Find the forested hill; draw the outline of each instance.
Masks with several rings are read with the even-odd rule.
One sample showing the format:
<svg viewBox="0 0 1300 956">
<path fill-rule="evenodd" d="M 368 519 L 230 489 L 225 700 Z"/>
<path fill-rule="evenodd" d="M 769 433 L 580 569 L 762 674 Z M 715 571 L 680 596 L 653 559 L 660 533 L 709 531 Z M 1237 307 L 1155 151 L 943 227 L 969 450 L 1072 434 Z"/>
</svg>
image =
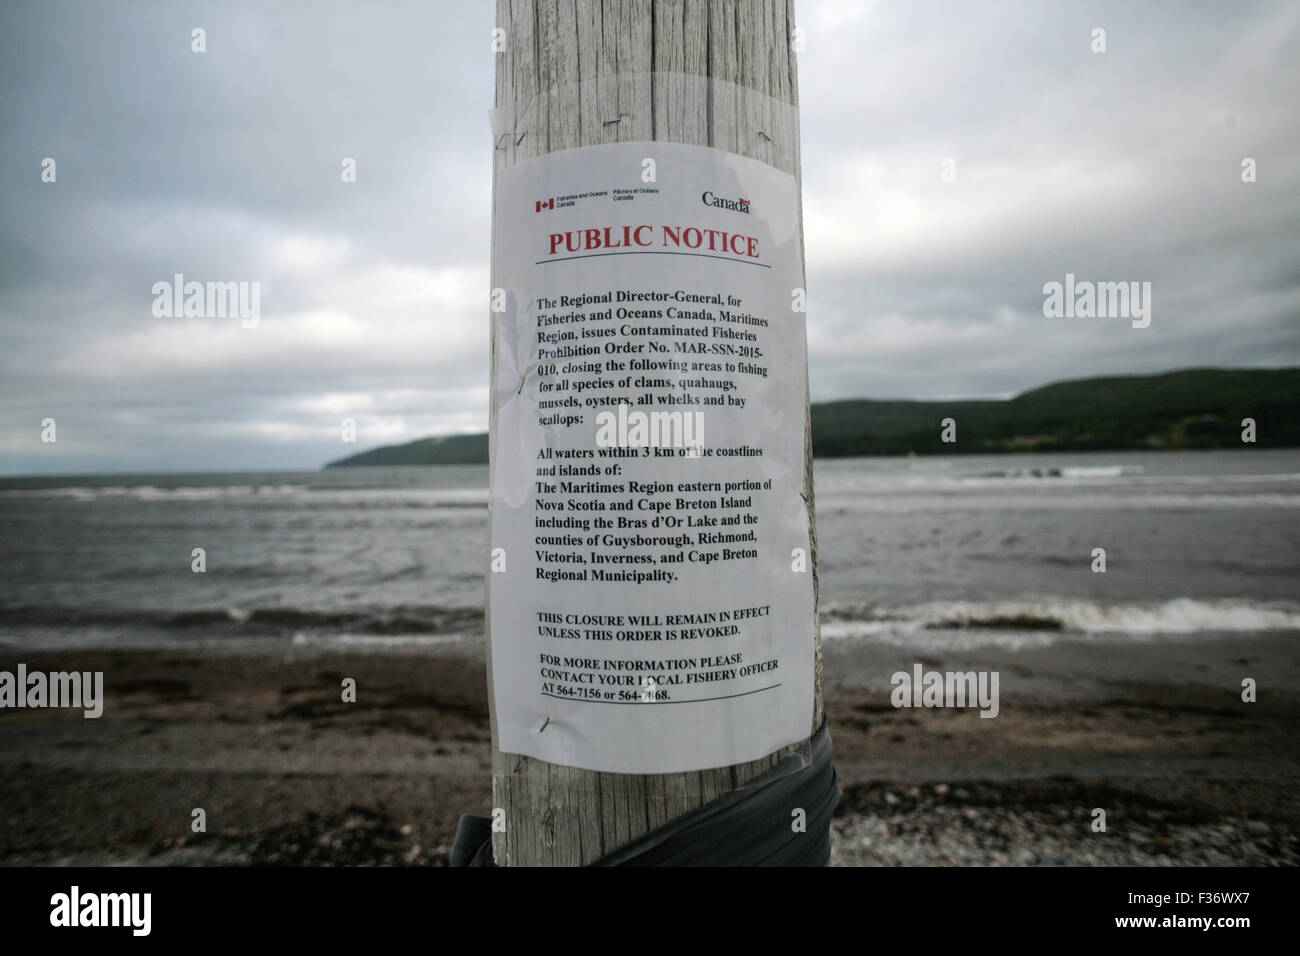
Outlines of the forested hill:
<svg viewBox="0 0 1300 956">
<path fill-rule="evenodd" d="M 488 462 L 488 437 L 486 433 L 441 436 L 422 439 L 402 445 L 384 446 L 327 464 L 325 467 L 339 467 L 385 465 L 417 465 L 483 463 Z"/>
<path fill-rule="evenodd" d="M 1004 400 L 922 402 L 854 400 L 813 405 L 812 412 L 813 447 L 818 456 L 1061 450 L 1165 449 L 1241 447 L 1242 419 L 1254 418 L 1259 446 L 1300 446 L 1300 368 L 1237 370 L 1192 369 L 1151 376 L 1117 376 L 1053 383 Z M 942 443 L 939 420 L 951 417 L 957 422 L 957 443 Z"/>
<path fill-rule="evenodd" d="M 920 401 L 860 399 L 814 404 L 811 410 L 814 454 L 820 457 L 863 455 L 988 453 L 992 452 L 1241 447 L 1242 419 L 1255 419 L 1258 447 L 1300 447 L 1300 368 L 1235 370 L 1190 369 L 1149 376 L 1115 376 L 1051 383 L 1006 400 Z M 402 445 L 382 447 L 331 463 L 327 467 L 485 463 L 489 454 L 486 433 L 428 438 Z M 957 442 L 943 443 L 941 420 L 955 419 Z"/>
</svg>

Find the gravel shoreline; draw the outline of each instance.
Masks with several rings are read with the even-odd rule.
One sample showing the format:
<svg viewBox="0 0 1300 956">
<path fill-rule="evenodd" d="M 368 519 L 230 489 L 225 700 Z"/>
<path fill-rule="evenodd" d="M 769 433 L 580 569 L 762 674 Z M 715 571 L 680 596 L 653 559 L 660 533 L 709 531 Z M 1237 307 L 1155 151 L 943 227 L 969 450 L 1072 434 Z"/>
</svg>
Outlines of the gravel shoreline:
<svg viewBox="0 0 1300 956">
<path fill-rule="evenodd" d="M 483 660 L 474 654 L 204 654 L 191 650 L 95 651 L 14 655 L 9 649 L 0 666 L 105 671 L 106 709 L 100 720 L 55 710 L 6 711 L 0 724 L 0 865 L 444 865 L 461 813 L 491 813 L 490 741 Z M 999 718 L 984 721 L 974 711 L 893 709 L 886 694 L 850 685 L 828 686 L 826 701 L 844 795 L 833 824 L 833 864 L 841 866 L 1083 865 L 1298 865 L 1300 703 L 1275 689 L 1258 704 L 1244 706 L 1229 688 L 1163 683 L 1149 675 L 1107 685 L 1105 693 L 1084 703 L 1004 694 Z M 357 702 L 340 702 L 343 677 L 357 680 Z M 1092 809 L 1106 809 L 1107 832 L 1092 833 Z M 192 833 L 191 812 L 204 808 L 208 832 Z"/>
<path fill-rule="evenodd" d="M 900 788 L 889 784 L 859 784 L 845 789 L 842 811 L 833 822 L 832 866 L 1300 866 L 1300 839 L 1290 822 L 1256 818 L 1246 819 L 1223 814 L 1207 803 L 1165 801 L 1143 792 L 1103 783 L 1060 778 L 1042 781 L 946 784 L 942 783 Z M 1106 832 L 1093 831 L 1094 809 L 1105 809 Z"/>
</svg>

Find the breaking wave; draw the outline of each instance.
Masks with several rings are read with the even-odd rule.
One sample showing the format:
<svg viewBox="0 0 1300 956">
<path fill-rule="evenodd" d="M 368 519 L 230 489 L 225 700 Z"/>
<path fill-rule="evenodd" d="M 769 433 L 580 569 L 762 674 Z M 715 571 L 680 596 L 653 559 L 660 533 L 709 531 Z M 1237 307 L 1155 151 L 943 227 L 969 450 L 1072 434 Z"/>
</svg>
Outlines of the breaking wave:
<svg viewBox="0 0 1300 956">
<path fill-rule="evenodd" d="M 962 643 L 1047 644 L 1070 635 L 1156 636 L 1222 632 L 1248 632 L 1300 630 L 1300 606 L 1278 602 L 1257 602 L 1241 600 L 1203 601 L 1186 597 L 1154 603 L 1104 604 L 1078 600 L 1051 598 L 1039 600 L 1014 600 L 991 602 L 936 602 L 900 607 L 884 607 L 847 603 L 827 605 L 821 609 L 821 632 L 824 639 L 874 638 L 892 642 L 956 632 L 968 636 Z"/>
</svg>

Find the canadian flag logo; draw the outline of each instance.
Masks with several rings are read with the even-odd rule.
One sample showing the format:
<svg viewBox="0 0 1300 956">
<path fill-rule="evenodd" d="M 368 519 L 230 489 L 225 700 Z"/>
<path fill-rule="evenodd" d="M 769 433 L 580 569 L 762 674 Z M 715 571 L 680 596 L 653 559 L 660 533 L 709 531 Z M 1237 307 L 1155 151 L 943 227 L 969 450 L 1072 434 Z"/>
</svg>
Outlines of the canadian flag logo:
<svg viewBox="0 0 1300 956">
<path fill-rule="evenodd" d="M 540 200 L 535 203 L 536 207 L 535 212 L 539 213 L 545 209 L 554 210 L 554 198 L 552 197 L 545 200 Z"/>
</svg>

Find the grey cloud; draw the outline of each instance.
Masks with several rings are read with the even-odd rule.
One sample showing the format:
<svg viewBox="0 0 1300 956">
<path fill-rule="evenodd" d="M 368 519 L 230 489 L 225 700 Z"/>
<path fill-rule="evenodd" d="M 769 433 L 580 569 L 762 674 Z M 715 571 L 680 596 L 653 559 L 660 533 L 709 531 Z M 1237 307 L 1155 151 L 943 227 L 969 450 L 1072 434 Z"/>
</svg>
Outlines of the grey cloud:
<svg viewBox="0 0 1300 956">
<path fill-rule="evenodd" d="M 338 446 L 338 419 L 355 406 L 361 446 L 487 426 L 486 282 L 490 237 L 491 4 L 11 3 L 0 8 L 0 381 L 0 472 L 308 467 L 356 449 Z M 1300 88 L 1300 11 L 1286 3 L 804 3 L 796 7 L 808 41 L 800 68 L 812 397 L 1001 395 L 1061 378 L 1189 366 L 1295 364 L 1300 350 L 1300 140 L 1293 91 Z M 180 272 L 192 279 L 262 281 L 264 321 L 258 330 L 151 316 L 152 284 Z M 1070 271 L 1081 278 L 1152 281 L 1156 308 L 1151 329 L 1131 330 L 1124 321 L 1044 319 L 1041 287 Z M 39 420 L 59 419 L 58 456 L 38 444 Z M 58 159 L 58 184 L 39 182 L 41 157 Z M 339 183 L 341 158 L 358 160 L 358 184 Z M 1241 157 L 1257 159 L 1259 182 L 1240 182 Z M 190 53 L 190 29 L 206 28 L 208 53 Z M 1107 29 L 1107 53 L 1090 52 L 1089 32 Z M 957 183 L 940 182 L 939 162 L 957 159 Z"/>
</svg>

